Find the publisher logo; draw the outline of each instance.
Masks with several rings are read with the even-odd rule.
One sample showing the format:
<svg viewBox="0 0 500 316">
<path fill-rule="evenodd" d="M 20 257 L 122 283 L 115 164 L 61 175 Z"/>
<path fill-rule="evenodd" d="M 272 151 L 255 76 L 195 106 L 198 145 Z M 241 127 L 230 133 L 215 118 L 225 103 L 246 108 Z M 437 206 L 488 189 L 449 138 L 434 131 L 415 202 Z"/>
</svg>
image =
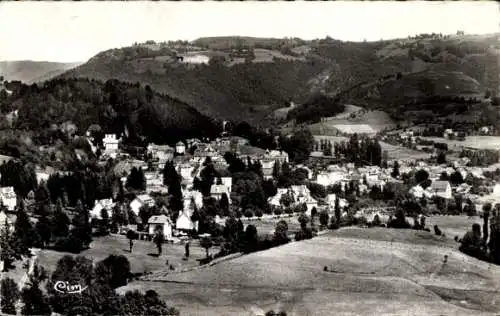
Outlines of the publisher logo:
<svg viewBox="0 0 500 316">
<path fill-rule="evenodd" d="M 63 281 L 58 281 L 54 284 L 54 288 L 57 292 L 67 294 L 73 294 L 82 293 L 87 287 L 88 286 L 83 287 L 79 284 L 70 284 L 69 282 Z"/>
</svg>

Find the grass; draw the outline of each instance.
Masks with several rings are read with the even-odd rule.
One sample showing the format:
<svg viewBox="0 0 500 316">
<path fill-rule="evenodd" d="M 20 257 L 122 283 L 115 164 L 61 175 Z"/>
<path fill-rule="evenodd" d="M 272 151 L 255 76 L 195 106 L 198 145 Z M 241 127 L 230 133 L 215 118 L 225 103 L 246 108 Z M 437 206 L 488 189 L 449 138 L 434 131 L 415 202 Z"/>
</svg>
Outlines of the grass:
<svg viewBox="0 0 500 316">
<path fill-rule="evenodd" d="M 205 258 L 206 250 L 193 243 L 190 245 L 190 259 L 187 261 L 183 261 L 184 251 L 184 244 L 164 244 L 162 256 L 159 258 L 151 254 L 157 254 L 157 250 L 152 241 L 135 241 L 132 253 L 129 253 L 129 241 L 125 236 L 119 235 L 111 235 L 109 236 L 94 238 L 90 249 L 83 251 L 79 255 L 91 258 L 95 261 L 101 260 L 112 254 L 123 255 L 130 261 L 131 269 L 131 273 L 140 273 L 151 272 L 166 268 L 166 260 L 176 268 L 185 268 L 199 265 L 197 259 Z M 58 252 L 51 250 L 42 250 L 38 256 L 38 263 L 48 269 L 54 269 L 59 259 L 68 254 L 73 255 L 68 253 Z M 213 248 L 209 251 L 214 252 L 218 249 Z"/>
<path fill-rule="evenodd" d="M 424 139 L 431 140 L 435 142 L 440 142 L 448 144 L 450 150 L 460 150 L 461 147 L 468 147 L 480 149 L 487 149 L 498 150 L 500 147 L 500 136 L 467 136 L 464 141 L 452 140 L 447 139 L 440 137 L 421 137 Z"/>
<path fill-rule="evenodd" d="M 380 142 L 383 151 L 387 151 L 389 160 L 409 160 L 426 159 L 430 157 L 430 154 L 424 152 L 411 149 L 405 147 L 392 145 L 384 142 Z"/>
<path fill-rule="evenodd" d="M 450 241 L 429 233 L 407 230 L 350 228 L 339 230 L 311 240 L 295 242 L 268 250 L 243 256 L 201 269 L 184 273 L 165 275 L 154 282 L 134 282 L 118 290 L 153 288 L 171 304 L 178 307 L 184 315 L 249 315 L 251 309 L 257 307 L 263 310 L 285 310 L 290 315 L 328 315 L 332 313 L 344 315 L 371 315 L 375 314 L 396 315 L 436 315 L 440 314 L 457 315 L 484 314 L 500 310 L 500 305 L 489 292 L 500 290 L 500 267 L 491 265 L 466 256 L 454 249 Z M 447 264 L 441 262 L 445 253 L 449 256 Z M 329 267 L 332 272 L 323 272 L 323 266 Z"/>
</svg>

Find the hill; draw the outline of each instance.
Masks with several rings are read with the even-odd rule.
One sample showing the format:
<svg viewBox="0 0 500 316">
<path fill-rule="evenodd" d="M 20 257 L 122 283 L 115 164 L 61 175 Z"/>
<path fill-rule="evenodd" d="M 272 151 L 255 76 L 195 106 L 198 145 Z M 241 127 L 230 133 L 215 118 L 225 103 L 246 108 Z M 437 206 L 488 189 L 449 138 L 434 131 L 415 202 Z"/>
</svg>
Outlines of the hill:
<svg viewBox="0 0 500 316">
<path fill-rule="evenodd" d="M 288 315 L 394 315 L 468 315 L 472 314 L 491 315 L 500 310 L 500 306 L 496 299 L 500 287 L 499 268 L 466 256 L 457 251 L 450 242 L 426 232 L 377 229 L 348 228 L 306 241 L 296 242 L 222 262 L 212 266 L 182 273 L 155 273 L 146 280 L 131 283 L 118 291 L 134 289 L 152 288 L 187 315 L 241 315 L 256 307 L 266 310 L 285 310 Z M 443 263 L 444 254 L 448 255 L 448 263 Z M 326 265 L 330 271 L 322 271 Z"/>
<path fill-rule="evenodd" d="M 292 99 L 296 103 L 303 103 L 317 93 L 332 94 L 343 98 L 342 102 L 346 103 L 378 105 L 382 107 L 404 101 L 401 97 L 407 93 L 414 98 L 447 95 L 457 96 L 484 95 L 486 90 L 497 92 L 499 85 L 499 52 L 498 35 L 484 36 L 444 36 L 437 34 L 426 34 L 413 38 L 371 42 L 342 42 L 330 38 L 308 41 L 295 38 L 273 39 L 242 37 L 222 37 L 202 38 L 191 42 L 145 43 L 119 49 L 113 49 L 100 53 L 82 65 L 65 73 L 64 77 L 87 77 L 102 80 L 113 78 L 130 82 L 144 82 L 160 92 L 165 93 L 194 106 L 202 113 L 223 118 L 242 119 L 261 123 L 274 116 L 273 112 Z"/>
<path fill-rule="evenodd" d="M 50 143 L 50 138 L 55 136 L 53 126 L 58 126 L 62 124 L 73 125 L 78 134 L 84 134 L 90 125 L 99 124 L 104 132 L 128 135 L 128 139 L 132 141 L 141 141 L 144 136 L 146 140 L 158 143 L 174 143 L 182 139 L 193 137 L 209 137 L 218 133 L 218 124 L 188 105 L 167 95 L 157 93 L 148 86 L 124 83 L 116 80 L 109 80 L 105 82 L 85 79 L 54 79 L 45 82 L 41 85 L 25 85 L 7 84 L 14 93 L 7 98 L 0 100 L 0 107 L 4 113 L 18 109 L 18 117 L 13 128 L 17 130 L 29 131 L 43 144 Z"/>
<path fill-rule="evenodd" d="M 28 84 L 45 81 L 55 77 L 83 63 L 82 62 L 70 63 L 65 63 L 38 61 L 0 61 L 0 75 L 4 76 L 4 79 L 10 81 L 21 81 Z"/>
</svg>

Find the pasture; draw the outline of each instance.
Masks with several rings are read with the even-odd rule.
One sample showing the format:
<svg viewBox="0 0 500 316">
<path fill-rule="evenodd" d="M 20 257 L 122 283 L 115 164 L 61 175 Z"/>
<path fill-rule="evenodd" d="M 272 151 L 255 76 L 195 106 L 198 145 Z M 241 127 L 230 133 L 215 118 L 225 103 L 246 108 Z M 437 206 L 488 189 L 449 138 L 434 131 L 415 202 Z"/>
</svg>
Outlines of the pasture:
<svg viewBox="0 0 500 316">
<path fill-rule="evenodd" d="M 425 152 L 421 151 L 414 150 L 406 147 L 393 145 L 383 142 L 379 142 L 381 146 L 383 151 L 387 151 L 389 160 L 403 160 L 416 159 L 414 160 L 421 159 L 426 159 L 430 157 L 430 154 Z"/>
<path fill-rule="evenodd" d="M 314 135 L 322 135 L 337 136 L 343 133 L 345 134 L 364 133 L 372 135 L 386 129 L 395 127 L 394 121 L 390 118 L 386 112 L 375 110 L 365 110 L 360 107 L 352 105 L 346 105 L 346 110 L 336 116 L 325 118 L 324 121 L 309 125 L 309 128 Z"/>
<path fill-rule="evenodd" d="M 154 289 L 171 304 L 179 308 L 183 315 L 251 315 L 252 310 L 285 310 L 288 315 L 440 315 L 492 315 L 500 311 L 500 303 L 497 299 L 500 288 L 500 267 L 481 262 L 458 252 L 450 240 L 429 233 L 409 230 L 347 228 L 338 230 L 310 240 L 291 243 L 264 251 L 242 256 L 200 269 L 174 274 L 158 274 L 154 282 L 136 281 L 118 291 Z M 448 255 L 447 263 L 442 262 L 444 255 Z M 326 265 L 329 271 L 322 271 Z"/>
<path fill-rule="evenodd" d="M 447 139 L 440 137 L 421 137 L 427 140 L 431 140 L 435 142 L 447 143 L 450 150 L 459 150 L 463 147 L 468 147 L 480 149 L 487 149 L 498 150 L 500 147 L 500 136 L 467 136 L 464 141 L 452 140 Z"/>
<path fill-rule="evenodd" d="M 200 265 L 197 259 L 203 259 L 206 253 L 204 248 L 192 242 L 190 248 L 190 259 L 187 261 L 183 261 L 184 251 L 184 244 L 164 244 L 161 257 L 156 257 L 157 250 L 153 242 L 149 241 L 145 241 L 135 240 L 132 253 L 129 252 L 129 241 L 125 236 L 119 235 L 112 235 L 103 237 L 95 237 L 90 248 L 77 255 L 88 257 L 96 261 L 105 259 L 109 254 L 124 255 L 130 262 L 132 273 L 148 273 L 158 270 L 165 269 L 167 259 L 176 269 L 192 267 Z M 47 269 L 56 267 L 57 261 L 65 255 L 77 256 L 74 254 L 54 251 L 45 249 L 39 252 L 37 257 L 39 264 Z M 213 254 L 219 250 L 214 247 L 209 251 Z"/>
</svg>

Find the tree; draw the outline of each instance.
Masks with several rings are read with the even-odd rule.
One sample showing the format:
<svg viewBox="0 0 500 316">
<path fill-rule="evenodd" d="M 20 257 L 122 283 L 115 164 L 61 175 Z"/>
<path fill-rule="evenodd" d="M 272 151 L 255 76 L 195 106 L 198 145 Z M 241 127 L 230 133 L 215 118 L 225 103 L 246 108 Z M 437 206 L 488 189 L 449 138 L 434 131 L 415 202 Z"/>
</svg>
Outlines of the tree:
<svg viewBox="0 0 500 316">
<path fill-rule="evenodd" d="M 121 255 L 109 255 L 108 257 L 101 261 L 97 263 L 95 271 L 96 279 L 108 285 L 113 289 L 126 285 L 131 274 L 130 268 L 130 264 L 128 260 L 125 256 Z"/>
<path fill-rule="evenodd" d="M 223 215 L 226 216 L 229 214 L 229 201 L 228 197 L 226 193 L 223 193 L 219 202 L 219 206 L 221 210 Z"/>
<path fill-rule="evenodd" d="M 296 163 L 301 163 L 308 159 L 314 145 L 314 139 L 309 129 L 304 128 L 294 132 L 288 141 L 283 145 L 283 149 L 290 155 L 290 160 Z"/>
<path fill-rule="evenodd" d="M 16 315 L 16 309 L 15 305 L 20 297 L 20 292 L 17 284 L 12 278 L 6 278 L 1 280 L 0 292 L 1 300 L 1 312 L 12 315 Z"/>
<path fill-rule="evenodd" d="M 437 163 L 440 164 L 446 164 L 447 160 L 446 159 L 446 155 L 444 151 L 442 151 L 442 153 L 441 151 L 437 157 Z"/>
<path fill-rule="evenodd" d="M 279 177 L 280 173 L 280 163 L 278 160 L 274 162 L 273 168 L 272 175 L 274 179 L 277 179 Z"/>
<path fill-rule="evenodd" d="M 212 240 L 209 238 L 205 237 L 200 240 L 200 246 L 206 250 L 206 258 L 209 258 L 209 250 L 213 245 Z"/>
<path fill-rule="evenodd" d="M 173 162 L 169 161 L 165 165 L 163 172 L 163 178 L 164 184 L 168 186 L 168 190 L 170 197 L 169 203 L 172 210 L 177 213 L 183 209 L 183 198 L 181 184 L 181 177 L 175 169 Z"/>
<path fill-rule="evenodd" d="M 38 244 L 37 235 L 35 229 L 34 229 L 24 208 L 24 203 L 21 202 L 17 212 L 17 216 L 15 224 L 14 236 L 15 236 L 18 246 L 18 251 L 20 251 L 23 256 L 31 256 L 30 248 Z"/>
<path fill-rule="evenodd" d="M 488 240 L 488 236 L 489 230 L 488 232 L 489 227 L 488 224 L 490 213 L 492 209 L 492 204 L 491 203 L 487 203 L 482 206 L 483 211 L 483 242 L 486 244 Z"/>
<path fill-rule="evenodd" d="M 12 265 L 15 260 L 20 260 L 22 257 L 22 251 L 18 251 L 18 242 L 16 237 L 12 233 L 9 228 L 9 225 L 6 219 L 2 226 L 1 224 L 0 239 L 0 260 L 4 262 L 4 266 L 3 268 L 5 272 L 12 268 Z"/>
<path fill-rule="evenodd" d="M 340 200 L 338 196 L 336 196 L 335 204 L 334 209 L 335 218 L 339 223 L 341 218 Z"/>
<path fill-rule="evenodd" d="M 40 288 L 40 284 L 47 279 L 47 275 L 45 270 L 37 265 L 35 265 L 32 273 L 29 278 L 28 286 L 23 289 L 21 293 L 21 297 L 23 304 L 22 315 L 47 315 L 47 316 L 51 314 L 51 308 L 49 304 L 46 296 Z"/>
<path fill-rule="evenodd" d="M 69 227 L 70 221 L 68 217 L 62 208 L 62 204 L 59 199 L 58 201 L 55 210 L 50 220 L 51 224 L 51 232 L 52 236 L 57 237 L 64 237 L 68 236 L 69 232 Z"/>
<path fill-rule="evenodd" d="M 40 217 L 35 226 L 35 229 L 37 234 L 40 238 L 41 247 L 43 248 L 44 247 L 50 242 L 51 238 L 51 224 L 48 218 L 44 216 Z"/>
<path fill-rule="evenodd" d="M 313 223 L 314 222 L 314 218 L 317 216 L 318 212 L 316 208 L 317 207 L 313 207 L 311 210 L 311 223 Z"/>
<path fill-rule="evenodd" d="M 398 161 L 394 161 L 393 169 L 391 173 L 391 175 L 393 178 L 397 178 L 400 174 L 399 169 L 399 165 Z"/>
<path fill-rule="evenodd" d="M 303 213 L 299 216 L 298 221 L 300 224 L 301 228 L 305 228 L 309 222 L 310 220 L 308 216 L 305 214 Z"/>
<path fill-rule="evenodd" d="M 154 242 L 156 246 L 158 251 L 158 255 L 161 255 L 162 253 L 162 247 L 164 240 L 164 236 L 162 231 L 161 228 L 160 229 L 156 229 L 154 238 Z"/>
<path fill-rule="evenodd" d="M 127 178 L 126 183 L 126 187 L 130 189 L 144 191 L 146 187 L 146 180 L 143 172 L 141 168 L 139 168 L 133 167 L 130 173 Z"/>
<path fill-rule="evenodd" d="M 276 225 L 273 237 L 274 242 L 278 245 L 284 244 L 289 242 L 290 240 L 288 236 L 288 225 L 285 220 L 280 220 Z"/>
<path fill-rule="evenodd" d="M 324 227 L 326 227 L 328 224 L 329 219 L 329 215 L 327 211 L 325 210 L 320 212 L 319 217 L 320 225 Z"/>
<path fill-rule="evenodd" d="M 454 185 L 458 185 L 464 182 L 463 176 L 462 175 L 459 171 L 455 171 L 455 172 L 451 174 L 450 178 L 450 182 Z"/>
<path fill-rule="evenodd" d="M 244 252 L 246 253 L 250 253 L 256 251 L 258 246 L 258 237 L 257 228 L 253 225 L 249 224 L 251 225 L 248 225 L 245 231 L 245 243 Z"/>
<path fill-rule="evenodd" d="M 419 184 L 420 184 L 427 180 L 428 180 L 429 176 L 428 172 L 422 169 L 419 169 L 415 174 L 415 179 L 418 185 Z"/>
<path fill-rule="evenodd" d="M 77 205 L 75 208 L 76 215 L 73 219 L 73 224 L 74 228 L 71 230 L 70 235 L 80 241 L 82 242 L 81 247 L 86 247 L 91 243 L 92 239 L 92 230 L 90 222 L 90 218 L 89 211 L 82 205 L 81 201 L 77 201 Z"/>
</svg>

